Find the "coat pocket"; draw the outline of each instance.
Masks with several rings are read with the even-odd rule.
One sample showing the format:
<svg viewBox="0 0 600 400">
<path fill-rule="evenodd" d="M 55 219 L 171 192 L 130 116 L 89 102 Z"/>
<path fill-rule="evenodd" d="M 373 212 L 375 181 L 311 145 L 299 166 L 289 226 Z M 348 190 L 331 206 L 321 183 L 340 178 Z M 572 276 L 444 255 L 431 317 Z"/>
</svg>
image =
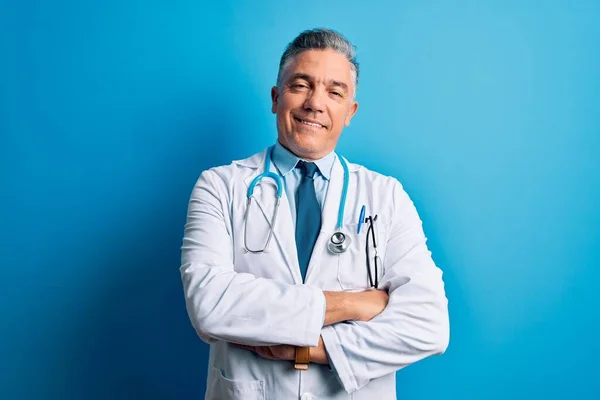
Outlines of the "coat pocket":
<svg viewBox="0 0 600 400">
<path fill-rule="evenodd" d="M 207 400 L 236 400 L 240 399 L 255 400 L 265 400 L 265 394 L 264 381 L 260 380 L 234 380 L 226 378 L 220 369 L 212 367 L 211 378 L 208 385 L 205 398 Z"/>
<path fill-rule="evenodd" d="M 369 241 L 370 249 L 367 253 L 367 228 L 366 223 L 362 225 L 360 233 L 357 233 L 357 223 L 351 223 L 344 226 L 344 233 L 349 236 L 351 242 L 349 247 L 345 252 L 338 255 L 337 279 L 342 290 L 364 290 L 370 288 L 370 283 L 368 269 L 370 265 L 371 276 L 374 282 L 376 273 L 375 264 L 375 253 L 371 241 Z M 385 243 L 386 233 L 380 230 L 376 230 L 377 250 L 378 261 L 377 278 L 380 281 L 383 274 L 383 258 L 385 254 Z M 370 256 L 368 262 L 366 255 Z"/>
</svg>

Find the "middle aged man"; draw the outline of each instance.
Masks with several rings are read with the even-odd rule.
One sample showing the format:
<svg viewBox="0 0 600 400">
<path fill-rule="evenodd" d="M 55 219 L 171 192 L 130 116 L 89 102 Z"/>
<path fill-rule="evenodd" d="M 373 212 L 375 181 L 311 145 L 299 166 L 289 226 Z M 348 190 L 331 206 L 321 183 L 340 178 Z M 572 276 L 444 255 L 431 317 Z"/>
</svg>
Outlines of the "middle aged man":
<svg viewBox="0 0 600 400">
<path fill-rule="evenodd" d="M 352 399 L 380 400 L 396 398 L 395 371 L 431 355 L 443 353 L 449 342 L 449 323 L 442 274 L 431 258 L 418 214 L 399 181 L 348 162 L 334 152 L 341 133 L 359 108 L 355 98 L 359 72 L 352 45 L 339 33 L 324 29 L 303 32 L 289 44 L 281 58 L 277 85 L 271 89 L 272 110 L 276 115 L 278 139 L 275 145 L 249 158 L 202 172 L 192 192 L 183 241 L 181 273 L 188 313 L 199 336 L 211 346 L 206 399 Z M 260 175 L 268 168 L 269 176 Z"/>
</svg>

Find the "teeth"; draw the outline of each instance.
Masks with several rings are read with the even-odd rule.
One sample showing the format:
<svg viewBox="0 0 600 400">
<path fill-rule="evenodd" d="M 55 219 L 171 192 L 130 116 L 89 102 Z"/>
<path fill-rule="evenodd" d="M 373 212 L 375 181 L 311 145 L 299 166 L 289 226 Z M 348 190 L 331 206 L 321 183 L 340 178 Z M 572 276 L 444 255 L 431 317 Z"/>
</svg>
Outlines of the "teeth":
<svg viewBox="0 0 600 400">
<path fill-rule="evenodd" d="M 322 125 L 314 123 L 313 123 L 299 119 L 300 122 L 307 125 L 315 127 L 322 127 Z"/>
</svg>

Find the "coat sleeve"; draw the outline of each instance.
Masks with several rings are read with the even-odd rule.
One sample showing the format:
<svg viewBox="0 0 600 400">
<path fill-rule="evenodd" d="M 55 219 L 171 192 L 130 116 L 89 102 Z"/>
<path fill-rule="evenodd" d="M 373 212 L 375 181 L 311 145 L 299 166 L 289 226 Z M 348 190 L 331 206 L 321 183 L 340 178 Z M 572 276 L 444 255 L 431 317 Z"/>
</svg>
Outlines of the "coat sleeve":
<svg viewBox="0 0 600 400">
<path fill-rule="evenodd" d="M 390 296 L 388 305 L 383 312 L 368 322 L 353 321 L 335 324 L 323 328 L 321 333 L 331 367 L 346 391 L 351 393 L 363 387 L 372 380 L 394 372 L 428 356 L 444 353 L 449 343 L 449 320 L 447 302 L 441 270 L 435 265 L 427 247 L 421 221 L 413 204 L 398 181 L 393 180 L 394 186 L 393 193 L 394 209 L 384 262 L 385 272 L 379 288 L 388 290 Z"/>
<path fill-rule="evenodd" d="M 210 344 L 218 340 L 251 345 L 290 344 L 300 346 L 317 346 L 324 319 L 325 303 L 324 294 L 320 289 L 303 285 L 295 285 L 257 277 L 248 273 L 236 273 L 233 263 L 233 241 L 230 233 L 229 190 L 220 175 L 213 169 L 202 173 L 193 190 L 189 203 L 181 252 L 181 263 L 180 270 L 188 314 L 192 324 L 201 339 Z M 241 214 L 246 210 L 232 210 Z"/>
</svg>

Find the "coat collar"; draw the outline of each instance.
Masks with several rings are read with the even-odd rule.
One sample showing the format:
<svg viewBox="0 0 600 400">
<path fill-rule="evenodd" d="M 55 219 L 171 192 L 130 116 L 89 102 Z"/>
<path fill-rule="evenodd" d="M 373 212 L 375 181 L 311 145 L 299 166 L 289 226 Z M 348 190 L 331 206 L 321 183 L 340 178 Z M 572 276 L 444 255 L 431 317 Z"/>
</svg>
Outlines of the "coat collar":
<svg viewBox="0 0 600 400">
<path fill-rule="evenodd" d="M 267 153 L 268 147 L 262 151 L 255 154 L 248 158 L 239 160 L 234 160 L 233 163 L 241 167 L 251 168 L 253 169 L 262 168 L 264 169 L 265 162 L 265 158 Z M 357 164 L 353 164 L 346 159 L 350 173 L 356 172 L 362 168 L 362 166 Z M 259 173 L 263 172 L 262 169 Z"/>
</svg>

